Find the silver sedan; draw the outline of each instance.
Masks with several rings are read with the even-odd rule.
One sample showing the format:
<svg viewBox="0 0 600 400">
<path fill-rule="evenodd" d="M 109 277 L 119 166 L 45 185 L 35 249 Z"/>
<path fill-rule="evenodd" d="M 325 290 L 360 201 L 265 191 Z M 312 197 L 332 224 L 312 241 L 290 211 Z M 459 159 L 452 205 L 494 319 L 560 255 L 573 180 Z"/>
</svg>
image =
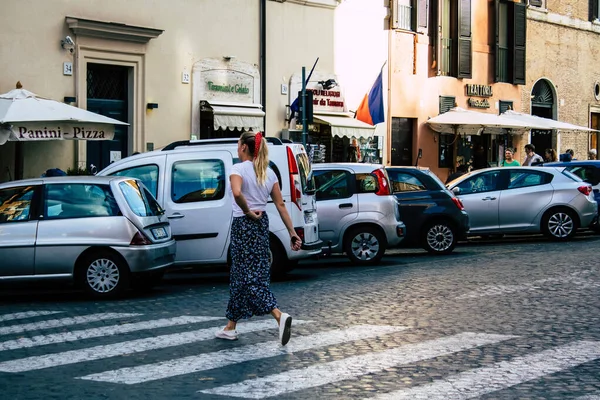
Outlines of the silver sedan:
<svg viewBox="0 0 600 400">
<path fill-rule="evenodd" d="M 597 217 L 598 211 L 596 202 L 593 197 L 591 186 L 563 168 L 537 167 L 503 167 L 478 170 L 462 176 L 447 185 L 460 199 L 469 215 L 471 224 L 469 235 L 542 233 L 553 239 L 564 240 L 574 236 L 578 228 L 587 228 Z"/>
<path fill-rule="evenodd" d="M 171 234 L 170 225 L 158 203 L 140 181 L 132 178 L 84 176 L 47 178 L 9 182 L 0 185 L 0 277 L 0 281 L 64 279 L 73 280 L 90 294 L 99 297 L 110 297 L 120 294 L 131 285 L 150 286 L 158 281 L 167 267 L 174 263 L 176 246 Z"/>
</svg>

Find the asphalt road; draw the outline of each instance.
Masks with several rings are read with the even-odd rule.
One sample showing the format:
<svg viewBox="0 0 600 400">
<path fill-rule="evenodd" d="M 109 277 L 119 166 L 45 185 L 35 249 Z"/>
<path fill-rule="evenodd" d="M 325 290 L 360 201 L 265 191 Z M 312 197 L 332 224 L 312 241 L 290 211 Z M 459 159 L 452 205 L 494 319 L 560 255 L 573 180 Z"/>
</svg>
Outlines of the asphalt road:
<svg viewBox="0 0 600 400">
<path fill-rule="evenodd" d="M 214 330 L 225 325 L 224 311 L 228 297 L 228 277 L 219 271 L 170 273 L 162 286 L 147 294 L 132 293 L 119 301 L 93 301 L 72 290 L 52 290 L 47 287 L 23 288 L 3 284 L 0 288 L 0 389 L 3 399 L 207 399 L 275 397 L 289 399 L 345 398 L 355 399 L 600 399 L 600 267 L 598 263 L 600 236 L 582 236 L 569 243 L 550 242 L 542 238 L 509 239 L 473 242 L 458 247 L 452 255 L 437 258 L 419 250 L 393 250 L 378 266 L 354 267 L 343 257 L 304 262 L 284 280 L 271 284 L 281 308 L 294 317 L 292 340 L 284 349 L 277 344 L 277 325 L 269 316 L 239 323 L 240 340 L 232 342 L 214 339 Z"/>
</svg>

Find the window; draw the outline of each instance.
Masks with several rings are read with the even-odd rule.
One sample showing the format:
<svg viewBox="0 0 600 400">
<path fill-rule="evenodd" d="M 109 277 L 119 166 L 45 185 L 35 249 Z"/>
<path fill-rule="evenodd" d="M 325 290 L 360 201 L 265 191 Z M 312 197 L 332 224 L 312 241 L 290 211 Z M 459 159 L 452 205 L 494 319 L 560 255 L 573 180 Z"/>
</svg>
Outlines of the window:
<svg viewBox="0 0 600 400">
<path fill-rule="evenodd" d="M 429 4 L 429 0 L 392 0 L 392 28 L 397 29 L 409 30 L 415 32 L 417 31 L 419 27 L 427 27 L 428 23 Z"/>
<path fill-rule="evenodd" d="M 139 179 L 149 190 L 155 198 L 157 197 L 158 179 L 158 175 L 159 169 L 157 165 L 153 164 L 147 165 L 139 166 L 122 170 L 114 173 L 111 175 L 120 176 L 125 176 Z"/>
<path fill-rule="evenodd" d="M 394 171 L 387 170 L 390 178 L 393 193 L 404 192 L 424 191 L 427 190 L 425 185 L 417 178 L 410 174 Z"/>
<path fill-rule="evenodd" d="M 527 8 L 526 4 L 503 0 L 495 0 L 496 17 L 495 32 L 495 81 L 516 84 L 525 84 L 526 29 L 526 16 Z"/>
<path fill-rule="evenodd" d="M 349 186 L 350 178 L 351 174 L 345 171 L 323 171 L 315 170 L 313 174 L 317 190 L 316 193 L 316 201 L 324 200 L 339 199 L 351 197 L 352 193 Z"/>
<path fill-rule="evenodd" d="M 453 96 L 439 96 L 439 113 L 442 114 L 446 112 L 455 107 L 455 97 Z"/>
<path fill-rule="evenodd" d="M 457 187 L 459 187 L 461 195 L 484 192 L 492 191 L 496 190 L 498 183 L 500 171 L 490 171 L 489 172 L 481 173 L 466 180 L 460 183 Z"/>
<path fill-rule="evenodd" d="M 546 7 L 546 0 L 529 0 L 529 5 L 533 7 L 545 9 Z"/>
<path fill-rule="evenodd" d="M 119 182 L 119 187 L 132 211 L 137 215 L 143 217 L 154 216 L 158 216 L 164 213 L 162 209 L 146 188 L 142 189 L 135 180 L 129 180 L 124 182 Z"/>
<path fill-rule="evenodd" d="M 44 219 L 60 219 L 83 218 L 110 216 L 116 216 L 120 215 L 120 210 L 108 185 L 80 184 L 47 184 L 45 187 L 44 202 Z"/>
<path fill-rule="evenodd" d="M 377 192 L 378 188 L 377 177 L 373 174 L 356 174 L 356 185 L 358 193 L 373 193 Z"/>
<path fill-rule="evenodd" d="M 172 200 L 176 203 L 182 203 L 208 201 L 222 199 L 225 194 L 225 172 L 224 163 L 220 160 L 194 160 L 174 163 L 172 172 L 171 195 Z"/>
<path fill-rule="evenodd" d="M 598 21 L 599 17 L 600 1 L 598 0 L 589 0 L 589 17 L 590 21 Z"/>
<path fill-rule="evenodd" d="M 3 223 L 19 221 L 27 221 L 30 219 L 30 215 L 35 189 L 32 185 L 23 187 L 0 189 L 0 223 Z"/>
<path fill-rule="evenodd" d="M 552 175 L 540 172 L 521 171 L 517 170 L 511 170 L 509 180 L 508 189 L 512 189 L 526 187 L 541 185 L 549 183 L 552 179 Z"/>
<path fill-rule="evenodd" d="M 500 100 L 499 103 L 499 113 L 501 114 L 509 110 L 513 110 L 513 102 L 511 101 L 504 101 Z"/>
<path fill-rule="evenodd" d="M 459 78 L 471 78 L 472 72 L 472 43 L 471 20 L 471 0 L 437 0 L 437 7 L 432 10 L 432 20 L 436 20 L 438 13 L 441 17 L 441 24 L 439 33 L 432 28 L 433 35 L 438 43 L 436 57 L 439 61 L 439 73 L 442 75 L 453 76 Z"/>
<path fill-rule="evenodd" d="M 568 171 L 580 177 L 584 181 L 593 185 L 597 185 L 600 183 L 597 175 L 599 174 L 596 167 L 590 166 L 576 166 L 572 167 L 567 167 Z"/>
</svg>

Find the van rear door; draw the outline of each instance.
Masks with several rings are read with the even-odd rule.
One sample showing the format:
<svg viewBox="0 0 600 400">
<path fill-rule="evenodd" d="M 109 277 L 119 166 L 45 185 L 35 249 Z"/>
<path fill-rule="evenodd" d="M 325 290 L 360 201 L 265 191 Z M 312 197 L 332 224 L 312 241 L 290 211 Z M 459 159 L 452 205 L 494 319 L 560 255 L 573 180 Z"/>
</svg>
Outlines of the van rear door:
<svg viewBox="0 0 600 400">
<path fill-rule="evenodd" d="M 226 251 L 232 215 L 232 197 L 230 193 L 228 176 L 232 166 L 232 154 L 228 151 L 211 150 L 210 152 L 176 153 L 168 155 L 166 164 L 165 179 L 164 207 L 171 226 L 173 236 L 177 242 L 176 263 L 184 264 L 222 262 L 226 259 Z"/>
<path fill-rule="evenodd" d="M 311 167 L 308 156 L 304 149 L 301 145 L 291 145 L 288 149 L 288 158 L 293 157 L 295 164 L 288 159 L 288 164 L 290 167 L 290 182 L 294 182 L 295 188 L 291 186 L 292 208 L 291 214 L 294 225 L 303 227 L 303 241 L 307 246 L 320 241 L 319 234 L 314 181 L 311 172 Z"/>
</svg>

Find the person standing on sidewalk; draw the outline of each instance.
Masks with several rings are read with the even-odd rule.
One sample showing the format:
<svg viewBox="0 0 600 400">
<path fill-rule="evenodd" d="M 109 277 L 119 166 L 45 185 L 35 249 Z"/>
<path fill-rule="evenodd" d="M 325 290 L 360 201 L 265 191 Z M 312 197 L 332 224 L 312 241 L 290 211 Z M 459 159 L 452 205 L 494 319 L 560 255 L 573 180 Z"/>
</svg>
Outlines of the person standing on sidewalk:
<svg viewBox="0 0 600 400">
<path fill-rule="evenodd" d="M 526 155 L 526 157 L 522 165 L 525 166 L 531 166 L 536 164 L 543 163 L 543 158 L 539 155 L 535 153 L 535 146 L 532 144 L 526 144 L 524 147 Z"/>
<path fill-rule="evenodd" d="M 274 317 L 279 326 L 279 339 L 282 345 L 286 345 L 290 339 L 292 319 L 290 315 L 279 310 L 275 297 L 270 289 L 269 224 L 266 207 L 270 195 L 290 235 L 292 250 L 297 251 L 301 246 L 301 240 L 296 233 L 284 203 L 276 174 L 268 166 L 268 146 L 261 132 L 245 132 L 240 137 L 237 150 L 240 163 L 233 165 L 230 177 L 231 190 L 234 198 L 230 248 L 231 254 L 230 285 L 230 297 L 227 308 L 226 315 L 228 322 L 224 329 L 215 332 L 217 338 L 229 340 L 238 340 L 237 322 L 242 319 L 270 314 Z"/>
</svg>

